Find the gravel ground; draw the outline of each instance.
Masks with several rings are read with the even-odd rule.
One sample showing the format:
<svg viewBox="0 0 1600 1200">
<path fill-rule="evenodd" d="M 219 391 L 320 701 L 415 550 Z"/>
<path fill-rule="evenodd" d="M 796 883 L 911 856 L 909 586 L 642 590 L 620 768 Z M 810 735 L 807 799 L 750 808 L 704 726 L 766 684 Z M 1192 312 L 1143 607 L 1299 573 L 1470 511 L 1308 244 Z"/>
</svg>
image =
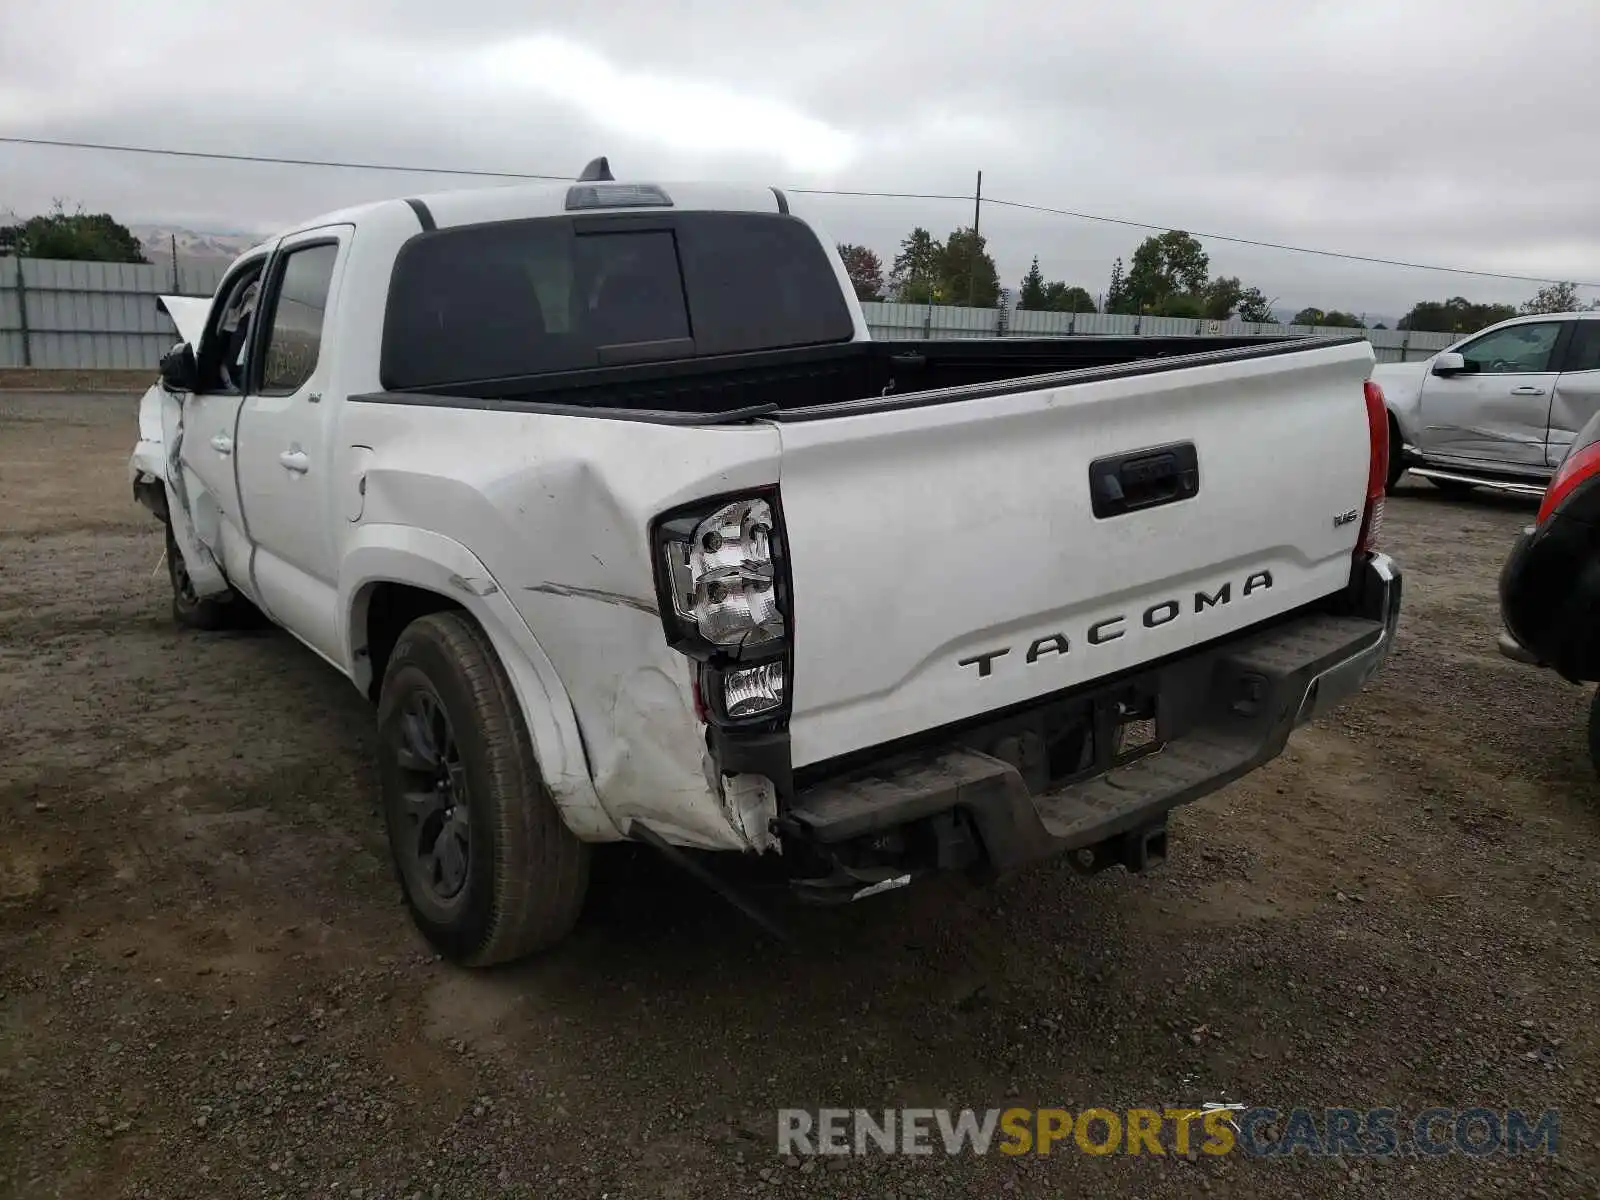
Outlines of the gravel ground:
<svg viewBox="0 0 1600 1200">
<path fill-rule="evenodd" d="M 798 944 L 781 953 L 698 884 L 631 849 L 602 857 L 592 905 L 570 941 L 542 960 L 471 974 L 434 960 L 404 916 L 374 802 L 372 715 L 356 692 L 284 633 L 194 636 L 171 626 L 156 524 L 130 501 L 123 471 L 136 426 L 130 397 L 0 396 L 0 1195 L 112 1197 L 985 1197 L 998 1195 L 1499 1196 L 1600 1195 L 1599 989 L 1600 792 L 1581 737 L 1588 693 L 1496 655 L 1495 571 L 1531 505 L 1480 495 L 1453 502 L 1419 482 L 1390 499 L 1386 541 L 1406 569 L 1406 611 L 1393 660 L 1366 694 L 1293 740 L 1280 761 L 1176 816 L 1172 858 L 1154 873 L 1080 878 L 1050 862 L 984 892 L 945 879 L 839 911 L 788 913 Z M 1558 1158 L 1280 1159 L 1053 1155 L 785 1161 L 774 1152 L 778 1107 L 1168 1107 L 1226 1098 L 1255 1105 L 1560 1109 Z"/>
</svg>

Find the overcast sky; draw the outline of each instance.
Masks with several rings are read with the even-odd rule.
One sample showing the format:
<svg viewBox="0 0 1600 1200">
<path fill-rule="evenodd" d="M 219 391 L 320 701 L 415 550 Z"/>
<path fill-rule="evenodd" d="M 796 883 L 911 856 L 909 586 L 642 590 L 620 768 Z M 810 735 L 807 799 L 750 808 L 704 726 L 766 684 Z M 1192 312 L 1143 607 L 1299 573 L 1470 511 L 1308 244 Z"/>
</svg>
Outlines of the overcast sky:
<svg viewBox="0 0 1600 1200">
<path fill-rule="evenodd" d="M 1307 0 L 1269 3 L 1031 0 L 864 4 L 842 0 L 611 0 L 553 5 L 546 0 L 279 0 L 267 7 L 167 0 L 0 0 L 0 134 L 287 156 L 569 174 L 604 152 L 621 179 L 730 178 L 798 187 L 968 193 L 980 168 L 986 195 L 1119 218 L 1395 259 L 1600 282 L 1600 91 L 1593 84 L 1600 20 L 1598 0 L 1379 0 Z M 38 212 L 58 196 L 130 222 L 174 222 L 205 230 L 265 230 L 352 202 L 474 183 L 401 174 L 203 162 L 0 145 L 0 211 Z M 1283 304 L 1396 314 L 1423 298 L 1525 299 L 1536 286 L 1354 263 L 1208 242 L 1214 272 L 1237 274 Z M 981 226 L 1011 287 L 1036 253 L 1047 276 L 1102 292 L 1114 256 L 1130 254 L 1141 230 L 985 205 Z M 836 239 L 868 243 L 887 260 L 913 224 L 942 235 L 971 220 L 971 203 L 835 198 L 814 209 Z"/>
</svg>

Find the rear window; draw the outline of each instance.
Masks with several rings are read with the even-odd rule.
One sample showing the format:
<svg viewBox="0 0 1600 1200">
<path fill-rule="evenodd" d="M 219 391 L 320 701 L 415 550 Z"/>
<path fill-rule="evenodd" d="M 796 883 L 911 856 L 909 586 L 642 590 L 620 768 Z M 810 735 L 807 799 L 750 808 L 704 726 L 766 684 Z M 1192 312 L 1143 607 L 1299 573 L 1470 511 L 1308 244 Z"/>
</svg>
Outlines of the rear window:
<svg viewBox="0 0 1600 1200">
<path fill-rule="evenodd" d="M 381 379 L 387 389 L 434 387 L 632 362 L 781 349 L 851 340 L 852 319 L 826 252 L 811 230 L 795 218 L 774 214 L 678 213 L 631 217 L 543 218 L 420 233 L 403 248 L 395 265 L 385 318 Z"/>
</svg>

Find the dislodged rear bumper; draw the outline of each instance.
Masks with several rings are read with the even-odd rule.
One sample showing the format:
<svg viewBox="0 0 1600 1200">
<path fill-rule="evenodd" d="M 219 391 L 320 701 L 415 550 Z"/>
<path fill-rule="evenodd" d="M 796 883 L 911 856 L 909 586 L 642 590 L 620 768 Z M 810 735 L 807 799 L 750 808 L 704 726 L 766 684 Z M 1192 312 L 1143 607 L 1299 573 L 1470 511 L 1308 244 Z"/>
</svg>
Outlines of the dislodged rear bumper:
<svg viewBox="0 0 1600 1200">
<path fill-rule="evenodd" d="M 1502 567 L 1498 583 L 1501 614 L 1506 630 L 1498 642 L 1502 653 L 1521 662 L 1547 666 L 1572 683 L 1600 680 L 1600 631 L 1592 617 L 1600 603 L 1600 524 L 1587 518 L 1600 512 L 1600 486 L 1577 494 L 1541 524 L 1520 531 Z"/>
<path fill-rule="evenodd" d="M 1060 788 L 1034 793 L 1015 764 L 963 744 L 900 756 L 818 784 L 800 793 L 784 822 L 798 835 L 825 847 L 846 843 L 953 811 L 964 813 L 976 830 L 987 865 L 1000 872 L 1060 852 L 1112 847 L 1116 838 L 1157 825 L 1171 809 L 1207 795 L 1279 755 L 1294 728 L 1327 712 L 1366 684 L 1390 654 L 1400 611 L 1401 574 L 1388 556 L 1373 555 L 1356 581 L 1349 615 L 1307 615 L 1158 666 L 1144 681 L 1156 698 L 1156 750 L 1103 773 Z"/>
</svg>

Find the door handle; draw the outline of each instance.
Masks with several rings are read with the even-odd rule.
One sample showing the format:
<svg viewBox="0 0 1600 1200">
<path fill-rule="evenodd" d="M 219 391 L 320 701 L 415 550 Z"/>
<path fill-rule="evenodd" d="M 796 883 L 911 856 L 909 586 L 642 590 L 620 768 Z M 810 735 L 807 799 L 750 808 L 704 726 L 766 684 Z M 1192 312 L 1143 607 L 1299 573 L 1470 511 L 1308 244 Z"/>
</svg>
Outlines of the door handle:
<svg viewBox="0 0 1600 1200">
<path fill-rule="evenodd" d="M 1199 485 L 1197 452 L 1192 442 L 1183 442 L 1136 452 L 1097 459 L 1089 465 L 1089 485 L 1094 516 L 1100 519 L 1190 499 L 1197 494 Z"/>
<path fill-rule="evenodd" d="M 232 439 L 225 434 L 219 433 L 210 438 L 210 446 L 221 455 L 231 455 L 233 447 Z"/>
<path fill-rule="evenodd" d="M 309 470 L 309 459 L 305 452 L 298 450 L 291 450 L 280 453 L 279 460 L 282 466 L 294 473 L 303 474 Z"/>
<path fill-rule="evenodd" d="M 1545 389 L 1529 385 L 1515 387 L 1511 391 L 1511 395 L 1524 396 L 1541 396 L 1545 394 Z"/>
</svg>

